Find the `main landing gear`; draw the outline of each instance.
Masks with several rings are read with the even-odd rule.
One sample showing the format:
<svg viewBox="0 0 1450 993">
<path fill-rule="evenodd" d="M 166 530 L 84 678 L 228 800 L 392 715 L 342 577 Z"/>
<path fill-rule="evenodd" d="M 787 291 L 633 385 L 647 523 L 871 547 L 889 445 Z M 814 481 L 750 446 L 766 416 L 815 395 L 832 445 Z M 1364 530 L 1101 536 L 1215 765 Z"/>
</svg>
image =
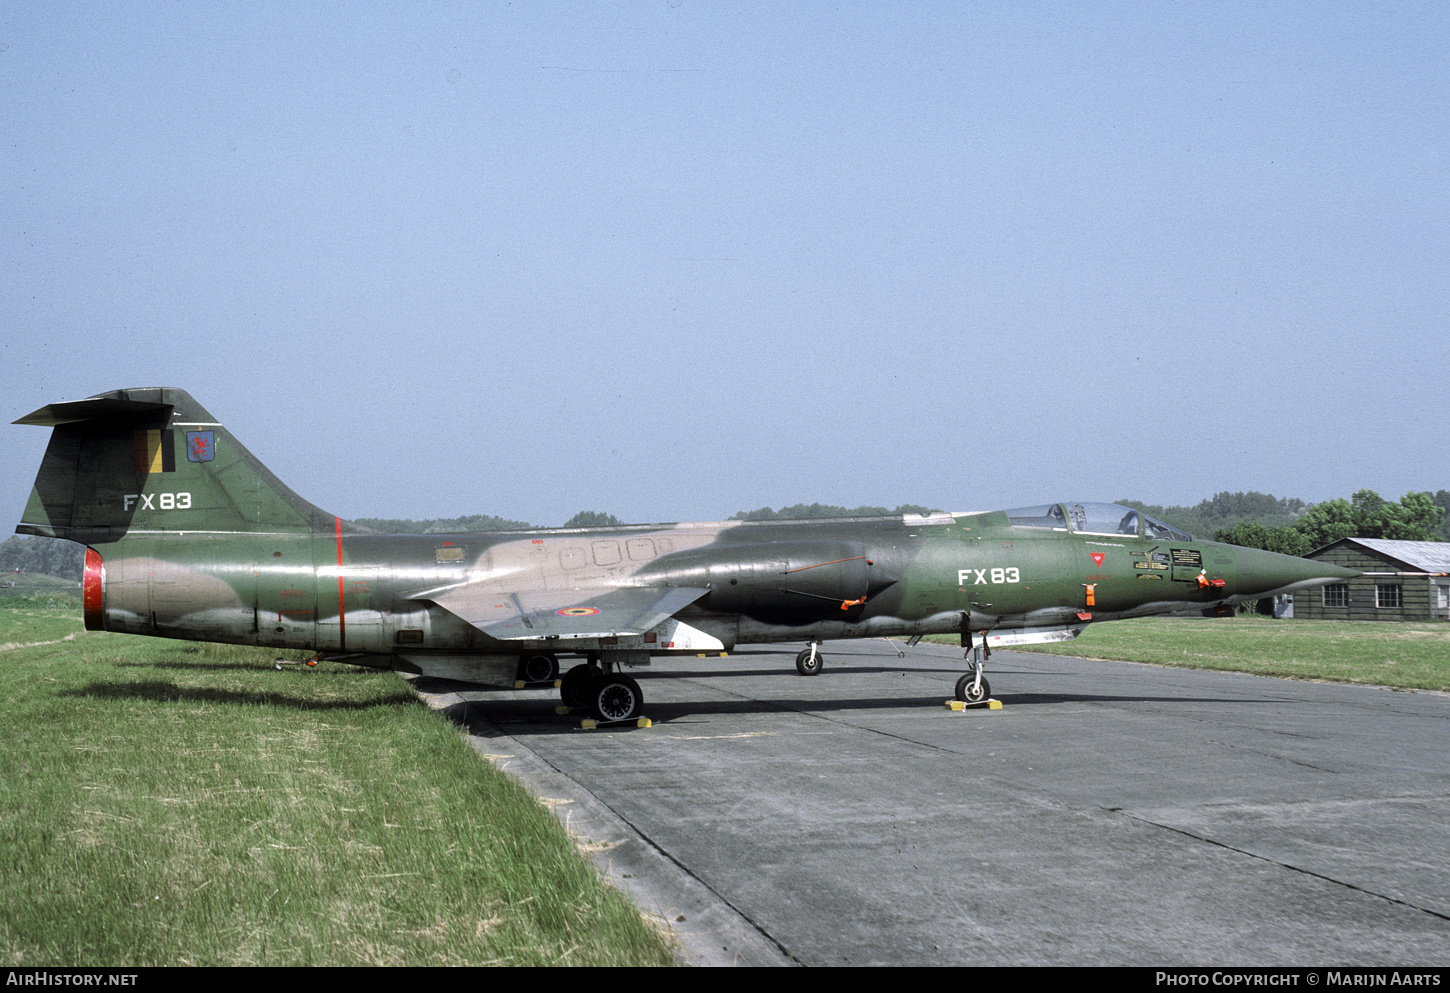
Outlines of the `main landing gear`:
<svg viewBox="0 0 1450 993">
<path fill-rule="evenodd" d="M 595 720 L 605 722 L 633 721 L 640 716 L 644 701 L 642 690 L 634 679 L 621 673 L 607 671 L 595 656 L 591 654 L 589 662 L 574 666 L 565 673 L 560 684 L 561 699 L 567 707 L 587 709 Z"/>
<path fill-rule="evenodd" d="M 818 650 L 820 642 L 813 641 L 797 655 L 795 662 L 798 673 L 804 676 L 813 676 L 819 674 L 823 667 L 824 659 Z"/>
</svg>

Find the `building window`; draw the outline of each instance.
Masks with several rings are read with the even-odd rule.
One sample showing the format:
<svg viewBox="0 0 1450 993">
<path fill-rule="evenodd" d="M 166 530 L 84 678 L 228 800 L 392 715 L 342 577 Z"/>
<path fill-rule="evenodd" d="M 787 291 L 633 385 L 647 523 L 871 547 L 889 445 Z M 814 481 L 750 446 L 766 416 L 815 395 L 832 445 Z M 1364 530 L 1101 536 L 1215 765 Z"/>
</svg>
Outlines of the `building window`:
<svg viewBox="0 0 1450 993">
<path fill-rule="evenodd" d="M 1376 584 L 1376 604 L 1378 608 L 1398 609 L 1402 607 L 1401 584 Z"/>
<path fill-rule="evenodd" d="M 1323 587 L 1323 605 L 1327 608 L 1347 608 L 1349 604 L 1349 589 L 1347 584 L 1332 584 Z"/>
</svg>

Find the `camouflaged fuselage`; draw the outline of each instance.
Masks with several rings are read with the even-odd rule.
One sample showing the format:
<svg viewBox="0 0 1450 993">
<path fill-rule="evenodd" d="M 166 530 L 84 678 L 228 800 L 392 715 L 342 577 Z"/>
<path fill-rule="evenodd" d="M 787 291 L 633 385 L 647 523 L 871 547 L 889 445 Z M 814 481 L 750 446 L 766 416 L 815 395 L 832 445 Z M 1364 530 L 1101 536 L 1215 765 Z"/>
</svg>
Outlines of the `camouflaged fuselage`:
<svg viewBox="0 0 1450 993">
<path fill-rule="evenodd" d="M 499 678 L 526 652 L 578 653 L 635 666 L 655 656 L 730 650 L 739 644 L 948 633 L 985 634 L 995 645 L 1071 638 L 1091 621 L 1208 608 L 1336 578 L 1317 563 L 1204 541 L 1126 516 L 1119 531 L 1095 530 L 1079 505 L 1052 505 L 1048 517 L 1011 517 L 1005 512 L 779 522 L 730 522 L 440 535 L 380 535 L 327 514 L 289 490 L 186 393 L 172 389 L 126 390 L 44 408 L 19 421 L 56 429 L 19 531 L 87 542 L 85 602 L 87 627 L 157 636 L 309 650 L 363 664 Z"/>
</svg>

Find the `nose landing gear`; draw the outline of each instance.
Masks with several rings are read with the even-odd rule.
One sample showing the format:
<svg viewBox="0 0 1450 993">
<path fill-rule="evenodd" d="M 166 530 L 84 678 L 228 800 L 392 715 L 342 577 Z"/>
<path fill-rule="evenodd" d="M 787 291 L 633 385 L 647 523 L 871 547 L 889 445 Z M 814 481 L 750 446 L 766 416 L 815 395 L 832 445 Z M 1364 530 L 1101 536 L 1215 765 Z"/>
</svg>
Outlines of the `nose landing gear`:
<svg viewBox="0 0 1450 993">
<path fill-rule="evenodd" d="M 813 676 L 819 674 L 823 668 L 824 658 L 818 651 L 819 642 L 813 641 L 797 655 L 795 662 L 798 673 L 804 676 Z"/>
<path fill-rule="evenodd" d="M 956 684 L 955 695 L 957 699 L 968 704 L 980 704 L 990 699 L 990 686 L 987 680 L 982 677 L 982 668 L 981 664 L 975 664 L 972 672 L 967 673 L 960 677 Z"/>
<path fill-rule="evenodd" d="M 964 655 L 971 663 L 972 670 L 960 677 L 955 686 L 956 699 L 968 705 L 980 705 L 990 701 L 990 686 L 987 680 L 983 678 L 984 660 L 990 658 L 990 649 L 987 643 L 987 633 L 983 631 L 981 648 L 973 645 Z"/>
</svg>

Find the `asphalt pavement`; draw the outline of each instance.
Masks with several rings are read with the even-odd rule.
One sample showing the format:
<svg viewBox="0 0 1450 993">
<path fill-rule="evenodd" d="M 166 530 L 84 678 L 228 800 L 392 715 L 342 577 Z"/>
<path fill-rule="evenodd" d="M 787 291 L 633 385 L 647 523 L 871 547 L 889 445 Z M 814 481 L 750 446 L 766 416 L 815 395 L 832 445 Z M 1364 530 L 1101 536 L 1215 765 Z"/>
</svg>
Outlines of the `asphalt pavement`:
<svg viewBox="0 0 1450 993">
<path fill-rule="evenodd" d="M 477 749 L 523 780 L 557 812 L 609 876 L 677 935 L 683 960 L 696 964 L 869 965 L 1448 965 L 1450 949 L 1450 696 L 1002 651 L 994 653 L 986 674 L 1003 709 L 952 712 L 943 706 L 964 666 L 958 648 L 873 641 L 828 643 L 823 673 L 801 678 L 792 665 L 798 645 L 756 647 L 725 658 L 667 660 L 636 671 L 654 727 L 580 730 L 581 715 L 559 716 L 550 690 L 480 691 L 435 680 L 416 681 L 421 693 L 471 731 Z"/>
</svg>

